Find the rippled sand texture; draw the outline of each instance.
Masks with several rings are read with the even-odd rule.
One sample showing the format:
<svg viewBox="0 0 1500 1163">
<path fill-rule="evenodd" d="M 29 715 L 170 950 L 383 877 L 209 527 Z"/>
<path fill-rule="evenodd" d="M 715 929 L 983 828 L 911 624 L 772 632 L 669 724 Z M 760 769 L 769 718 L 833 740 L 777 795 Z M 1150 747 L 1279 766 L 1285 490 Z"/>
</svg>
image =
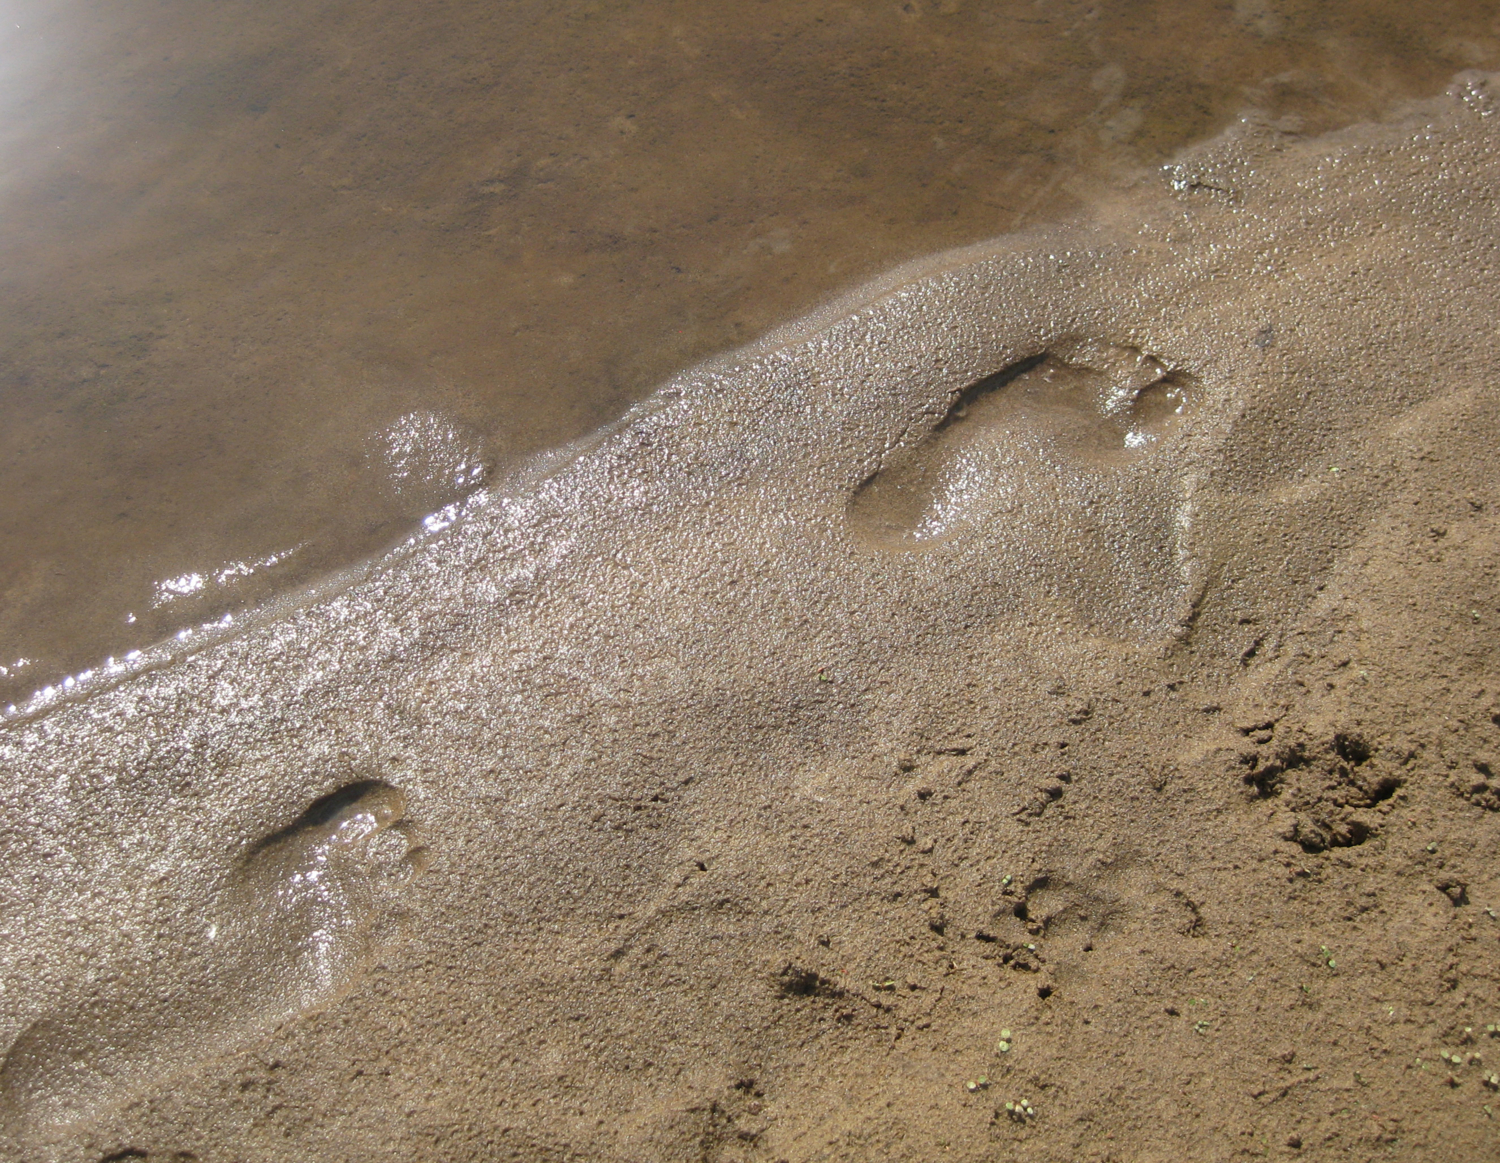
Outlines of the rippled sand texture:
<svg viewBox="0 0 1500 1163">
<path fill-rule="evenodd" d="M 1369 1023 L 1368 991 L 1406 1013 L 1427 986 L 1424 964 L 1327 1001 L 1265 995 L 1204 951 L 1293 923 L 1301 905 L 1277 903 L 1298 861 L 1367 860 L 1366 885 L 1445 786 L 1395 716 L 1447 715 L 1488 663 L 1494 594 L 1495 296 L 1500 122 L 1490 84 L 1475 74 L 1405 120 L 1307 141 L 1249 127 L 1190 155 L 1091 226 L 1006 238 L 914 265 L 737 355 L 682 375 L 548 480 L 511 494 L 498 484 L 474 514 L 338 596 L 4 733 L 0 1039 L 10 1043 L 0 1082 L 18 1159 L 90 1160 L 121 1149 L 255 1160 L 893 1158 L 987 1158 L 1022 1134 L 1034 1159 L 1074 1158 L 1116 1133 L 1119 1157 L 1218 1158 L 1222 1134 L 1284 1141 L 1288 1105 L 1262 1106 L 1249 1076 L 1320 1022 L 1313 1052 L 1328 1072 L 1358 1070 L 1400 1120 L 1409 1158 L 1481 1158 L 1492 1133 L 1472 1087 L 1404 1102 L 1410 1081 Z M 1202 967 L 1182 992 L 1212 991 L 1225 1040 L 1163 1030 L 1140 1004 L 1184 965 Z M 1363 771 L 1338 801 L 1296 799 L 1323 746 L 1235 758 L 1296 720 L 1334 738 L 1327 771 Z M 1434 1039 L 1500 1004 L 1495 985 L 1454 945 L 1455 991 L 1422 1003 Z M 1450 879 L 1480 902 L 1495 885 L 1489 815 L 1462 802 Z M 1399 539 L 1437 514 L 1469 557 L 1429 569 Z M 1031 1060 L 994 1058 L 1000 1024 L 1026 1029 Z M 1341 1133 L 1356 1157 L 1374 1134 L 1363 1121 Z M 1042 1114 L 1006 1115 L 1023 1086 Z M 964 1088 L 986 1070 L 1007 1092 Z M 1408 932 L 1377 911 L 1371 933 Z"/>
<path fill-rule="evenodd" d="M 0 709 L 62 678 L 380 551 L 468 482 L 433 465 L 417 489 L 381 434 L 409 419 L 452 427 L 482 466 L 500 467 L 590 432 L 683 367 L 746 342 L 883 268 L 1075 212 L 1095 191 L 1221 128 L 1247 107 L 1311 133 L 1379 113 L 1394 100 L 1437 93 L 1457 68 L 1500 66 L 1500 11 L 1491 0 L 1323 3 L 1025 0 L 984 3 L 561 3 L 551 0 L 302 3 L 291 0 L 114 0 L 104 3 L 19 2 L 0 31 L 0 405 Z"/>
</svg>

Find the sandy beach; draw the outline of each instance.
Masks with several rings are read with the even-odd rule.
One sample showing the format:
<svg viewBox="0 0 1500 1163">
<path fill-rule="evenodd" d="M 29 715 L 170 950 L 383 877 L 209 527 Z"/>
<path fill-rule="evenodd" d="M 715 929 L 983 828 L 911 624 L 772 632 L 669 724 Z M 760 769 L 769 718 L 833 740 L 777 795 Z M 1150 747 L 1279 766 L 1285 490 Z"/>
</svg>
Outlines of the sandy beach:
<svg viewBox="0 0 1500 1163">
<path fill-rule="evenodd" d="M 307 599 L 14 719 L 0 736 L 5 859 L 0 866 L 0 1097 L 10 1157 L 25 1161 L 940 1160 L 1488 1159 L 1496 1154 L 1499 1095 L 1500 547 L 1492 456 L 1500 435 L 1495 275 L 1500 146 L 1497 81 L 1467 72 L 1444 95 L 1373 122 L 1311 137 L 1248 118 L 1082 218 L 919 260 L 738 351 L 679 375 L 566 458 L 494 478 L 456 519 Z"/>
</svg>

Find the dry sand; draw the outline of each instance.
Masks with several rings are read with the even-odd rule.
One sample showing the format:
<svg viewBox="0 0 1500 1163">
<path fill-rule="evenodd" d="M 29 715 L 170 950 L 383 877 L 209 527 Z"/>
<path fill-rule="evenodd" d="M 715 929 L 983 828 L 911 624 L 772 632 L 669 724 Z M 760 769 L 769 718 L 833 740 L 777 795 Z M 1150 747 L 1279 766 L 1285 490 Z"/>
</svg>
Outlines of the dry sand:
<svg viewBox="0 0 1500 1163">
<path fill-rule="evenodd" d="M 0 965 L 0 1090 L 12 1158 L 29 1161 L 868 1160 L 1486 1159 L 1498 1157 L 1499 904 L 1500 624 L 1496 266 L 1500 128 L 1492 82 L 1474 74 L 1403 118 L 1306 141 L 1248 124 L 1188 156 L 1095 221 L 944 255 L 904 271 L 749 349 L 678 378 L 569 462 L 490 489 L 464 518 L 318 600 L 5 730 Z"/>
</svg>

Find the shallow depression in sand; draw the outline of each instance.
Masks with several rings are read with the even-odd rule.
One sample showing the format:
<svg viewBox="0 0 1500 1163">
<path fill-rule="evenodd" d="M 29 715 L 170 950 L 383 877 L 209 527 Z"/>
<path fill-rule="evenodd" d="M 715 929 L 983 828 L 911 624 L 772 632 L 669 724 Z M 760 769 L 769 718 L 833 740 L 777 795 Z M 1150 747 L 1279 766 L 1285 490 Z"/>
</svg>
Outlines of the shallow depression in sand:
<svg viewBox="0 0 1500 1163">
<path fill-rule="evenodd" d="M 1196 403 L 1189 376 L 1135 350 L 1066 340 L 964 388 L 937 427 L 917 444 L 895 449 L 850 500 L 850 521 L 858 539 L 875 548 L 897 552 L 930 548 L 967 531 L 998 538 L 1027 537 L 1034 523 L 1064 519 L 1055 509 L 1080 507 L 1088 490 L 1107 486 L 1108 476 L 1149 458 L 1171 456 L 1173 438 L 1190 418 Z"/>
<path fill-rule="evenodd" d="M 151 968 L 136 971 L 92 997 L 82 997 L 30 1025 L 14 1040 L 0 1065 L 0 1115 L 11 1133 L 24 1140 L 49 1140 L 89 1123 L 140 1094 L 261 1036 L 283 1022 L 334 1003 L 355 985 L 375 951 L 381 927 L 405 880 L 425 866 L 425 852 L 409 840 L 403 793 L 387 785 L 365 781 L 326 795 L 285 828 L 253 845 L 196 925 L 184 922 L 183 942 Z"/>
</svg>

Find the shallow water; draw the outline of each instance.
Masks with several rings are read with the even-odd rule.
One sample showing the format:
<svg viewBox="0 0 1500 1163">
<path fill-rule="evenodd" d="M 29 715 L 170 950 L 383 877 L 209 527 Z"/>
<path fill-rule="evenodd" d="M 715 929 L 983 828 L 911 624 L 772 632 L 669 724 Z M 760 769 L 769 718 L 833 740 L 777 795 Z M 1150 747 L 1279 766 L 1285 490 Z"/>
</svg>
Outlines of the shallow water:
<svg viewBox="0 0 1500 1163">
<path fill-rule="evenodd" d="M 1171 3 L 602 4 L 194 3 L 127 0 L 109 5 L 15 3 L 0 51 L 0 209 L 0 394 L 7 421 L 0 436 L 0 702 L 370 555 L 489 473 L 597 428 L 681 366 L 742 343 L 872 272 L 913 256 L 1066 216 L 1245 111 L 1307 133 L 1379 113 L 1401 99 L 1437 91 L 1456 68 L 1500 64 L 1496 3 Z"/>
</svg>

